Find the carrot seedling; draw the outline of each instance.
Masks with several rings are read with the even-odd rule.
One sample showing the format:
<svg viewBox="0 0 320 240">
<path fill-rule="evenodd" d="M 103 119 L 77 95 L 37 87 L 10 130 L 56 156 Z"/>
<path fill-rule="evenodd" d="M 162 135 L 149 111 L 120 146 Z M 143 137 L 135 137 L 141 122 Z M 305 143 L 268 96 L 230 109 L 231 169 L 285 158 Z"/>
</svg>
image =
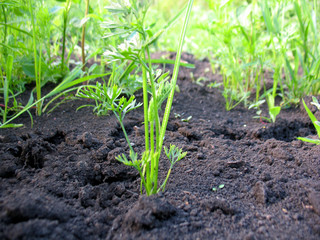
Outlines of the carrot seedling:
<svg viewBox="0 0 320 240">
<path fill-rule="evenodd" d="M 142 70 L 142 79 L 144 118 L 145 132 L 145 150 L 138 159 L 138 154 L 134 152 L 122 122 L 124 117 L 121 111 L 132 110 L 141 104 L 135 104 L 134 97 L 132 97 L 128 100 L 123 97 L 119 100 L 110 101 L 112 98 L 109 97 L 109 109 L 114 112 L 121 126 L 130 149 L 129 160 L 124 154 L 115 158 L 119 161 L 126 165 L 136 168 L 140 175 L 141 179 L 141 194 L 143 191 L 143 187 L 148 196 L 164 190 L 174 164 L 181 160 L 187 154 L 172 144 L 169 149 L 164 148 L 165 152 L 171 163 L 167 176 L 161 185 L 158 184 L 158 176 L 160 156 L 163 148 L 163 143 L 171 109 L 176 86 L 183 44 L 186 31 L 193 2 L 193 0 L 189 0 L 187 6 L 183 9 L 163 28 L 154 34 L 151 33 L 150 26 L 145 26 L 145 17 L 149 6 L 149 2 L 135 1 L 122 1 L 120 0 L 110 6 L 106 7 L 113 16 L 109 21 L 103 25 L 111 31 L 104 37 L 119 36 L 125 40 L 116 47 L 110 46 L 109 50 L 105 52 L 105 57 L 111 62 L 117 61 L 126 62 L 139 66 L 138 69 Z M 183 27 L 181 32 L 178 49 L 171 81 L 168 73 L 163 73 L 159 70 L 155 71 L 153 67 L 149 48 L 151 44 L 157 40 L 169 27 L 173 25 L 186 8 L 187 10 Z M 159 113 L 162 103 L 167 100 L 166 106 L 162 122 L 160 120 Z M 120 89 L 115 86 L 114 89 Z"/>
</svg>

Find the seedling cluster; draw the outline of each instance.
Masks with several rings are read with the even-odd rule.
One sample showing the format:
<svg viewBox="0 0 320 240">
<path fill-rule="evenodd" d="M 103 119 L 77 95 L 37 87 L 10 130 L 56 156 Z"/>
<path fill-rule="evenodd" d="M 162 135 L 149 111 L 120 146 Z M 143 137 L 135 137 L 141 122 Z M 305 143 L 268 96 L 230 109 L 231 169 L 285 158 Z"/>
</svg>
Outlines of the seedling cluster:
<svg viewBox="0 0 320 240">
<path fill-rule="evenodd" d="M 270 1 L 254 0 L 252 1 L 209 1 L 208 23 L 201 22 L 198 27 L 209 34 L 212 40 L 207 42 L 211 43 L 213 69 L 219 69 L 223 76 L 223 88 L 222 93 L 226 102 L 226 109 L 230 110 L 241 103 L 250 108 L 256 108 L 260 117 L 271 122 L 275 122 L 277 116 L 282 108 L 298 104 L 301 98 L 306 95 L 318 95 L 320 91 L 320 78 L 319 35 L 318 26 L 320 21 L 319 16 L 319 1 L 301 0 L 284 1 L 274 0 Z M 265 117 L 259 107 L 266 102 L 269 109 L 269 117 Z M 266 78 L 270 74 L 273 79 L 272 88 L 268 89 Z"/>
</svg>

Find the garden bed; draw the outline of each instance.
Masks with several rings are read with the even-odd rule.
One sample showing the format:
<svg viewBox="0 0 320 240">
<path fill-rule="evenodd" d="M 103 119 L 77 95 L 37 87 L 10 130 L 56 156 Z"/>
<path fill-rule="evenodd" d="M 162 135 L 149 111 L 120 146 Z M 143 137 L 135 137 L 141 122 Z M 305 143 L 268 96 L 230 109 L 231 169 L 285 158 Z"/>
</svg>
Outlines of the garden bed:
<svg viewBox="0 0 320 240">
<path fill-rule="evenodd" d="M 98 117 L 92 114 L 92 109 L 83 108 L 76 112 L 76 108 L 86 103 L 83 99 L 61 105 L 49 115 L 34 118 L 34 129 L 30 129 L 28 114 L 17 120 L 25 124 L 24 128 L 0 130 L 0 239 L 320 239 L 320 146 L 314 145 L 296 140 L 297 136 L 316 135 L 313 125 L 303 107 L 283 109 L 274 124 L 254 119 L 255 111 L 246 109 L 241 105 L 227 112 L 219 89 L 201 86 L 193 81 L 204 76 L 211 82 L 221 80 L 220 75 L 213 75 L 208 60 L 197 61 L 190 55 L 184 54 L 183 59 L 196 65 L 195 69 L 181 68 L 178 81 L 180 92 L 176 93 L 164 145 L 174 144 L 189 153 L 173 169 L 165 192 L 150 197 L 140 196 L 140 179 L 137 171 L 118 162 L 115 157 L 129 150 L 120 126 L 113 115 Z M 136 152 L 142 152 L 144 147 L 143 109 L 141 107 L 126 116 L 125 125 Z M 159 178 L 163 179 L 169 166 L 168 160 L 161 156 Z M 181 121 L 191 116 L 190 121 Z M 268 111 L 265 105 L 264 114 Z"/>
</svg>

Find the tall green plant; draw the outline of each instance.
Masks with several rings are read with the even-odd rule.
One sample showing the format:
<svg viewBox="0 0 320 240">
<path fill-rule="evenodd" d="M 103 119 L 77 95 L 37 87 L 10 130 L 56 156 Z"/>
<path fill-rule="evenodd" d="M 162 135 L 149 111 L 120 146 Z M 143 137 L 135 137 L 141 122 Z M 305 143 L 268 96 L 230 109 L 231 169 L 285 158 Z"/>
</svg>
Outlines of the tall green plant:
<svg viewBox="0 0 320 240">
<path fill-rule="evenodd" d="M 3 90 L 4 102 L 3 121 L 1 122 L 6 122 L 7 118 L 8 110 L 9 92 L 9 88 L 11 80 L 13 64 L 13 56 L 11 55 L 7 56 L 6 75 L 5 79 L 4 76 L 2 74 L 2 70 L 0 70 L 1 72 L 1 78 L 3 82 Z"/>
<path fill-rule="evenodd" d="M 82 71 L 85 71 L 85 35 L 86 27 L 86 23 L 84 23 L 82 27 L 82 35 L 81 44 L 82 58 L 82 62 L 83 66 Z M 89 0 L 86 0 L 86 6 L 85 13 L 85 17 L 87 17 L 89 9 Z"/>
<path fill-rule="evenodd" d="M 64 73 L 65 58 L 66 42 L 66 38 L 67 38 L 66 34 L 68 23 L 68 19 L 69 13 L 71 6 L 72 1 L 71 0 L 67 0 L 65 6 L 65 8 L 63 12 L 63 31 L 62 46 L 61 63 L 61 74 L 63 77 Z"/>
<path fill-rule="evenodd" d="M 35 74 L 36 88 L 37 100 L 39 100 L 41 99 L 41 42 L 39 41 L 37 41 L 36 32 L 36 24 L 35 24 L 33 8 L 34 8 L 32 0 L 29 0 L 29 8 L 31 16 L 31 20 L 33 37 L 32 41 L 33 43 L 34 62 Z M 41 108 L 42 108 L 42 104 L 41 101 L 38 101 L 37 106 L 37 113 L 40 117 L 42 111 Z M 40 45 L 40 49 L 39 51 L 40 55 L 38 59 L 37 48 L 37 44 L 39 44 Z"/>
<path fill-rule="evenodd" d="M 186 154 L 176 147 L 172 146 L 165 150 L 171 164 L 167 176 L 160 186 L 158 180 L 159 161 L 163 145 L 164 138 L 173 100 L 181 57 L 182 47 L 192 6 L 194 0 L 189 0 L 184 23 L 180 37 L 173 75 L 169 83 L 168 74 L 164 74 L 154 71 L 149 48 L 151 43 L 153 42 L 175 22 L 182 13 L 182 11 L 175 17 L 162 29 L 154 34 L 149 30 L 144 20 L 149 6 L 149 1 L 142 2 L 134 0 L 130 1 L 119 1 L 107 8 L 116 20 L 106 22 L 105 26 L 112 30 L 107 37 L 118 35 L 124 36 L 126 40 L 117 47 L 111 47 L 106 53 L 107 58 L 113 61 L 119 60 L 124 61 L 131 61 L 140 66 L 142 70 L 143 86 L 143 100 L 144 114 L 145 136 L 145 151 L 141 154 L 141 158 L 138 158 L 138 154 L 134 152 L 122 122 L 125 114 L 138 106 L 135 103 L 132 96 L 128 101 L 123 96 L 120 100 L 116 97 L 120 92 L 116 86 L 110 90 L 109 98 L 109 109 L 113 111 L 119 121 L 130 148 L 129 160 L 124 154 L 116 158 L 127 166 L 132 166 L 138 170 L 141 178 L 141 192 L 143 186 L 147 195 L 154 194 L 164 189 L 174 164 L 183 158 Z M 159 112 L 162 104 L 167 98 L 167 102 L 162 122 L 160 121 Z"/>
</svg>

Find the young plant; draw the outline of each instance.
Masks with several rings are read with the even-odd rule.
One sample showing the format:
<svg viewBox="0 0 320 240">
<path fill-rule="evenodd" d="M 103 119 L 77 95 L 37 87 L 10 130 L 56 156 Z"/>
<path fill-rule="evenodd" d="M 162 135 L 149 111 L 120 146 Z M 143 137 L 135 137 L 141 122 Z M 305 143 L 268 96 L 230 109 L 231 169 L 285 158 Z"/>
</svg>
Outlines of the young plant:
<svg viewBox="0 0 320 240">
<path fill-rule="evenodd" d="M 61 74 L 63 77 L 64 73 L 65 58 L 66 40 L 66 32 L 68 23 L 68 19 L 69 13 L 71 7 L 72 1 L 70 0 L 66 0 L 65 8 L 63 12 L 63 31 L 62 46 L 61 63 Z"/>
<path fill-rule="evenodd" d="M 279 75 L 277 70 L 276 69 L 274 76 L 273 82 L 272 95 L 271 93 L 267 93 L 267 102 L 269 110 L 269 114 L 270 118 L 269 119 L 265 118 L 270 122 L 273 122 L 273 124 L 276 120 L 277 115 L 279 114 L 281 110 L 281 106 L 275 106 L 275 100 L 277 88 L 279 78 L 278 80 L 278 77 Z"/>
<path fill-rule="evenodd" d="M 281 107 L 279 106 L 275 106 L 275 97 L 269 93 L 268 95 L 267 93 L 267 102 L 269 110 L 269 114 L 270 118 L 264 118 L 267 120 L 274 123 L 276 120 L 277 115 L 280 113 L 281 109 Z"/>
<path fill-rule="evenodd" d="M 6 75 L 5 77 L 0 66 L 0 77 L 2 81 L 2 84 L 3 88 L 1 89 L 3 93 L 4 104 L 0 106 L 0 115 L 2 115 L 2 123 L 6 122 L 8 118 L 8 113 L 13 111 L 14 112 L 18 112 L 19 108 L 14 95 L 13 94 L 10 89 L 10 85 L 12 77 L 13 60 L 13 56 L 12 55 L 8 55 L 6 61 L 6 67 L 5 71 Z M 13 97 L 13 107 L 8 107 L 10 95 L 10 93 Z M 12 124 L 10 125 L 5 126 L 7 127 L 18 127 L 23 126 L 20 124 Z M 1 127 L 1 123 L 0 121 L 0 125 Z"/>
<path fill-rule="evenodd" d="M 281 106 L 275 106 L 275 101 L 277 86 L 277 77 L 274 77 L 273 88 L 263 94 L 262 97 L 265 97 L 267 101 L 269 113 L 269 117 L 270 118 L 261 116 L 262 111 L 260 109 L 260 105 L 264 103 L 266 101 L 263 99 L 258 101 L 250 105 L 249 108 L 250 109 L 252 108 L 257 109 L 257 115 L 260 115 L 253 118 L 258 118 L 267 120 L 269 122 L 273 122 L 273 124 L 276 120 L 277 115 L 279 114 L 281 110 Z"/>
<path fill-rule="evenodd" d="M 2 123 L 6 122 L 7 118 L 8 110 L 9 92 L 10 85 L 12 73 L 13 63 L 13 56 L 11 55 L 7 56 L 6 75 L 5 79 L 3 75 L 2 76 L 2 71 L 0 68 L 1 74 L 1 78 L 3 82 L 3 86 L 4 104 L 4 110 L 2 111 L 3 119 Z"/>
<path fill-rule="evenodd" d="M 31 16 L 32 29 L 33 37 L 32 41 L 33 43 L 34 59 L 35 77 L 36 85 L 37 103 L 37 113 L 40 117 L 42 110 L 42 102 L 38 100 L 42 99 L 41 98 L 41 50 L 41 44 L 40 40 L 37 44 L 36 30 L 36 27 L 34 18 L 34 14 L 33 10 L 34 6 L 32 4 L 33 0 L 29 0 L 29 8 Z M 39 50 L 40 55 L 38 58 L 37 49 L 37 45 L 38 43 L 40 47 L 40 52 Z"/>
<path fill-rule="evenodd" d="M 110 96 L 110 88 L 107 88 L 106 84 L 101 84 L 100 82 L 96 82 L 96 85 L 88 85 L 80 86 L 77 91 L 76 96 L 77 97 L 87 99 L 91 99 L 95 101 L 95 105 L 89 104 L 83 105 L 77 108 L 77 110 L 78 110 L 85 107 L 93 107 L 93 112 L 95 112 L 98 116 L 105 115 L 107 114 L 109 110 L 112 110 L 113 102 L 116 99 L 112 99 L 112 96 Z M 115 97 L 118 97 L 122 91 L 119 88 L 119 94 Z"/>
<path fill-rule="evenodd" d="M 171 164 L 167 177 L 161 185 L 158 184 L 158 178 L 159 162 L 168 121 L 175 91 L 180 63 L 183 42 L 193 2 L 193 0 L 189 0 L 184 23 L 180 36 L 179 45 L 172 77 L 170 83 L 167 73 L 163 74 L 159 71 L 154 71 L 151 60 L 149 47 L 163 32 L 171 26 L 182 13 L 182 11 L 162 29 L 154 34 L 150 31 L 149 26 L 145 26 L 145 18 L 149 5 L 148 1 L 144 2 L 134 0 L 130 1 L 123 1 L 119 0 L 107 8 L 113 15 L 111 20 L 105 23 L 105 27 L 111 30 L 107 37 L 119 35 L 126 40 L 116 48 L 111 46 L 109 51 L 106 51 L 106 57 L 113 61 L 121 60 L 122 62 L 129 61 L 142 69 L 142 77 L 145 135 L 145 150 L 140 159 L 132 147 L 122 123 L 124 114 L 122 113 L 137 107 L 131 97 L 128 101 L 124 97 L 119 100 L 111 102 L 110 110 L 112 110 L 118 119 L 123 130 L 130 149 L 129 159 L 123 154 L 116 159 L 128 166 L 132 166 L 138 170 L 141 178 L 141 194 L 143 186 L 148 196 L 164 190 L 172 168 L 174 164 L 183 158 L 186 154 L 175 146 L 171 146 L 169 150 L 165 150 Z M 159 113 L 162 103 L 167 100 L 166 106 L 162 122 L 160 120 Z M 118 93 L 114 89 L 113 92 Z"/>
<path fill-rule="evenodd" d="M 42 112 L 45 112 L 49 105 L 51 105 L 55 100 L 64 95 L 72 91 L 74 91 L 78 89 L 77 85 L 86 81 L 98 78 L 103 77 L 109 74 L 110 73 L 102 74 L 95 74 L 87 76 L 81 77 L 82 69 L 81 71 L 82 65 L 80 65 L 75 68 L 67 75 L 65 77 L 62 82 L 58 85 L 50 92 L 41 98 L 41 99 L 34 101 L 33 94 L 31 93 L 29 100 L 26 106 L 23 107 L 18 113 L 6 120 L 6 122 L 0 123 L 0 128 L 14 127 L 23 126 L 22 124 L 12 124 L 11 122 L 17 118 L 22 114 L 29 111 L 31 108 L 35 106 L 40 102 L 42 103 L 45 99 L 52 97 L 54 97 L 43 107 Z"/>
<path fill-rule="evenodd" d="M 320 145 L 320 123 L 316 118 L 314 115 L 305 103 L 306 102 L 302 99 L 305 109 L 308 114 L 308 115 L 312 122 L 317 132 L 318 137 L 319 139 L 314 139 L 303 137 L 296 138 L 302 141 L 309 142 L 315 144 Z M 313 102 L 310 103 L 314 105 L 318 108 L 319 112 L 320 110 L 320 105 L 318 101 L 315 97 L 312 97 L 313 101 Z"/>
<path fill-rule="evenodd" d="M 85 69 L 85 39 L 86 27 L 86 23 L 84 23 L 82 27 L 82 32 L 81 45 L 82 61 L 83 66 L 82 70 L 84 73 Z M 86 4 L 85 17 L 86 18 L 88 14 L 89 10 L 89 0 L 86 0 Z"/>
</svg>

